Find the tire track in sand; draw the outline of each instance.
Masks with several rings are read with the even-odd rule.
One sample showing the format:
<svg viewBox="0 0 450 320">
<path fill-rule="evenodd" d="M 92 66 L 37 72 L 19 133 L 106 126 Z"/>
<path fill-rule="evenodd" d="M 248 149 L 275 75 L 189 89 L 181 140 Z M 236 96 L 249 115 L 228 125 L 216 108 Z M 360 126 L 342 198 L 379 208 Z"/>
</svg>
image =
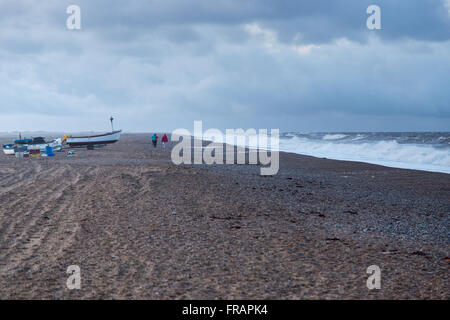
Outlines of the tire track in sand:
<svg viewBox="0 0 450 320">
<path fill-rule="evenodd" d="M 72 201 L 73 196 L 72 192 L 86 169 L 79 171 L 66 171 L 67 167 L 64 166 L 48 173 L 38 169 L 32 179 L 53 182 L 52 187 L 47 189 L 37 188 L 35 184 L 29 188 L 25 188 L 24 192 L 29 192 L 28 200 L 16 206 L 13 211 L 15 215 L 7 220 L 15 222 L 1 227 L 0 249 L 0 275 L 7 274 L 17 269 L 38 262 L 36 257 L 45 258 L 46 262 L 50 260 L 55 260 L 62 250 L 67 247 L 64 242 L 62 235 L 75 234 L 76 226 L 68 216 L 72 212 L 70 208 L 76 206 L 76 202 Z"/>
</svg>

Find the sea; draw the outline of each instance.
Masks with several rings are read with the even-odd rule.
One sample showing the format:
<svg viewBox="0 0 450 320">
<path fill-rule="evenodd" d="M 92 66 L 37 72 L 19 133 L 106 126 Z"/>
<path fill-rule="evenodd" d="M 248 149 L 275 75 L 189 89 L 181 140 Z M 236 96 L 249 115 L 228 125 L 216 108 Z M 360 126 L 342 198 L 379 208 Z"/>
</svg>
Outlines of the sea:
<svg viewBox="0 0 450 320">
<path fill-rule="evenodd" d="M 280 151 L 288 152 L 331 159 L 357 161 L 382 165 L 390 167 L 423 170 L 450 174 L 450 132 L 331 132 L 313 133 L 285 132 L 280 135 Z"/>
</svg>

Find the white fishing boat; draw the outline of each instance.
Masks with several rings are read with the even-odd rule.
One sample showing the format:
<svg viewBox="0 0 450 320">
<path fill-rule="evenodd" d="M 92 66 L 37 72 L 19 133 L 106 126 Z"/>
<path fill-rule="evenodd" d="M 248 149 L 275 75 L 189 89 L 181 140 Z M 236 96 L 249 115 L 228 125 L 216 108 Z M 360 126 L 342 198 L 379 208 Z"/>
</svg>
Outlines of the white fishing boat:
<svg viewBox="0 0 450 320">
<path fill-rule="evenodd" d="M 113 131 L 109 133 L 100 134 L 96 135 L 84 136 L 65 136 L 65 142 L 71 147 L 79 147 L 93 145 L 102 145 L 109 144 L 117 142 L 120 138 L 121 130 Z"/>
<path fill-rule="evenodd" d="M 94 135 L 82 136 L 72 136 L 66 134 L 62 140 L 63 144 L 65 142 L 71 147 L 88 147 L 89 150 L 95 146 L 102 146 L 114 143 L 120 140 L 121 130 L 114 131 L 113 120 L 115 119 L 112 117 L 110 118 L 112 131 L 108 133 Z"/>
<path fill-rule="evenodd" d="M 14 153 L 14 145 L 12 144 L 5 144 L 2 146 L 3 152 L 7 155 L 14 155 L 15 151 Z"/>
</svg>

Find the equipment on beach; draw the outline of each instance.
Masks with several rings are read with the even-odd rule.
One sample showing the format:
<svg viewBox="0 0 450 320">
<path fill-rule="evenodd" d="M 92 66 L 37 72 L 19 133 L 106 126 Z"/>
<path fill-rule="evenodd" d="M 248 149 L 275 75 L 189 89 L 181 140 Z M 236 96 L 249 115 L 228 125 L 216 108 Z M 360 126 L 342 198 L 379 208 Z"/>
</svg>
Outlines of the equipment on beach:
<svg viewBox="0 0 450 320">
<path fill-rule="evenodd" d="M 13 155 L 18 152 L 19 154 L 17 157 L 21 158 L 23 153 L 29 150 L 34 149 L 32 150 L 38 149 L 42 152 L 45 152 L 46 148 L 50 147 L 54 150 L 58 151 L 62 149 L 62 144 L 61 139 L 55 139 L 47 143 L 43 137 L 36 137 L 32 139 L 22 139 L 20 135 L 20 138 L 14 141 L 14 144 L 7 144 L 3 145 L 3 152 L 9 155 Z"/>
<path fill-rule="evenodd" d="M 60 138 L 52 140 L 48 142 L 47 143 L 43 137 L 35 137 L 32 139 L 19 139 L 14 141 L 15 145 L 18 147 L 24 147 L 27 149 L 40 149 L 44 153 L 47 147 L 52 147 L 52 150 L 57 151 L 61 150 L 62 148 L 62 139 Z"/>
<path fill-rule="evenodd" d="M 22 138 L 15 140 L 14 143 L 17 144 L 21 145 L 32 144 L 33 140 L 34 139 L 20 139 Z"/>
<path fill-rule="evenodd" d="M 16 158 L 21 158 L 25 157 L 25 153 L 27 152 L 27 147 L 23 146 L 15 146 L 14 149 L 14 151 Z"/>
<path fill-rule="evenodd" d="M 62 139 L 62 143 L 65 143 L 68 137 L 69 139 L 70 135 L 66 134 L 65 134 Z"/>
<path fill-rule="evenodd" d="M 39 149 L 29 149 L 30 158 L 40 158 L 41 156 L 41 150 Z"/>
<path fill-rule="evenodd" d="M 53 152 L 53 148 L 51 146 L 47 146 L 45 150 L 45 154 L 50 157 L 54 157 L 56 155 Z"/>
</svg>

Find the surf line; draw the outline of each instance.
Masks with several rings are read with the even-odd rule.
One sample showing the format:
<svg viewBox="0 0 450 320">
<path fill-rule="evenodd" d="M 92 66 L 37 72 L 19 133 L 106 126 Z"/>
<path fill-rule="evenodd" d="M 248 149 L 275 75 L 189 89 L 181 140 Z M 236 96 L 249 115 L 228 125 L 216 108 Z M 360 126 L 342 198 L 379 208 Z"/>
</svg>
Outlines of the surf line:
<svg viewBox="0 0 450 320">
<path fill-rule="evenodd" d="M 182 315 L 209 315 L 209 317 L 213 318 L 217 308 L 218 307 L 198 307 L 194 306 L 191 304 L 190 303 L 188 308 L 187 306 L 183 307 Z"/>
<path fill-rule="evenodd" d="M 246 164 L 246 154 L 245 149 L 249 148 L 248 157 L 248 164 L 258 164 L 258 157 L 261 165 L 260 172 L 261 175 L 274 175 L 278 173 L 279 167 L 279 129 L 271 129 L 269 135 L 267 129 L 248 129 L 245 131 L 242 129 L 227 129 L 224 135 L 219 129 L 211 128 L 203 132 L 203 128 L 202 121 L 194 121 L 194 135 L 188 130 L 183 128 L 174 130 L 171 135 L 171 141 L 179 142 L 173 148 L 171 154 L 171 159 L 174 164 L 192 164 L 192 141 L 193 139 L 194 151 L 193 164 L 200 164 L 204 163 L 209 165 L 216 164 L 224 164 L 224 154 L 223 149 L 225 143 L 226 155 L 225 160 L 226 164 L 235 164 L 235 158 L 238 164 Z M 202 145 L 204 140 L 212 142 L 205 147 Z M 235 147 L 237 147 L 237 153 L 235 157 Z"/>
</svg>

